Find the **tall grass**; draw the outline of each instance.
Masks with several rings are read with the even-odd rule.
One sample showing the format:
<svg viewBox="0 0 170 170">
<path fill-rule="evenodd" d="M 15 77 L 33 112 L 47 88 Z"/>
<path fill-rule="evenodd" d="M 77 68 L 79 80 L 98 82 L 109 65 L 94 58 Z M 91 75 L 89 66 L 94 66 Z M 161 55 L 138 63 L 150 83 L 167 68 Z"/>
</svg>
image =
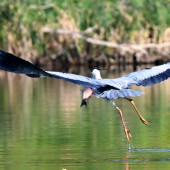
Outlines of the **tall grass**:
<svg viewBox="0 0 170 170">
<path fill-rule="evenodd" d="M 87 48 L 86 42 L 74 40 L 70 37 L 62 36 L 54 37 L 56 36 L 44 36 L 41 31 L 42 26 L 49 26 L 53 28 L 57 28 L 70 29 L 79 31 L 84 30 L 97 24 L 99 28 L 86 36 L 117 43 L 143 43 L 154 42 L 156 43 L 161 42 L 170 41 L 170 2 L 163 0 L 145 0 L 141 1 L 137 0 L 126 1 L 110 0 L 84 0 L 80 1 L 76 0 L 45 0 L 47 1 L 39 0 L 15 0 L 17 1 L 9 0 L 1 0 L 0 5 L 0 47 L 5 49 L 20 50 L 26 49 L 26 51 L 32 50 L 40 54 L 44 54 L 51 50 L 56 52 L 56 46 L 68 49 L 71 44 L 77 48 L 80 53 Z M 102 48 L 94 46 L 96 52 Z"/>
</svg>

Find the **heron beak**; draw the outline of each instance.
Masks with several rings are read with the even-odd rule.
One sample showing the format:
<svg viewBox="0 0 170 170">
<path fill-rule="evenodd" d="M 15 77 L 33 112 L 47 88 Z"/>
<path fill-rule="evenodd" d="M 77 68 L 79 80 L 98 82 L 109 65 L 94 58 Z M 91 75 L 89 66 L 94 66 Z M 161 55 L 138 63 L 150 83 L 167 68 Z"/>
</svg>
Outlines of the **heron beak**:
<svg viewBox="0 0 170 170">
<path fill-rule="evenodd" d="M 107 69 L 99 69 L 98 67 L 98 70 L 109 70 Z"/>
<path fill-rule="evenodd" d="M 87 108 L 87 99 L 82 99 L 82 102 L 80 106 L 81 107 L 85 105 Z"/>
</svg>

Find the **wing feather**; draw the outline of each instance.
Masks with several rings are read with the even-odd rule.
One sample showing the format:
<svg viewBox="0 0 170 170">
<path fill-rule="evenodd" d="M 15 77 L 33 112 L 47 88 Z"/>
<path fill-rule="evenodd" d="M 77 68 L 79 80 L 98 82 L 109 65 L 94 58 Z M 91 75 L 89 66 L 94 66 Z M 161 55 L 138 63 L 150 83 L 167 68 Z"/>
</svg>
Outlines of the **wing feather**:
<svg viewBox="0 0 170 170">
<path fill-rule="evenodd" d="M 156 84 L 161 82 L 169 78 L 170 76 L 170 63 L 165 64 L 160 66 L 155 66 L 150 68 L 144 69 L 140 71 L 134 72 L 127 75 L 114 80 L 121 83 L 121 87 L 124 88 L 128 88 L 130 85 L 135 84 L 138 86 L 148 86 Z"/>
</svg>

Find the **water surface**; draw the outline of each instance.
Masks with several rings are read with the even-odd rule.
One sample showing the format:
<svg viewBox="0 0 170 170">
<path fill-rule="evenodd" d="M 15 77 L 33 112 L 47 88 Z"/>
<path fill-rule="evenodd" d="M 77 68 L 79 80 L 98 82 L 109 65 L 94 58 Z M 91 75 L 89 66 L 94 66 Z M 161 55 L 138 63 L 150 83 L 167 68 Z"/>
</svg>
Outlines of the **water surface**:
<svg viewBox="0 0 170 170">
<path fill-rule="evenodd" d="M 78 169 L 85 170 L 96 169 L 100 170 L 107 169 L 162 169 L 170 169 L 170 135 L 169 131 L 170 127 L 170 87 L 169 89 L 170 79 L 164 82 L 150 87 L 139 87 L 133 86 L 134 89 L 144 91 L 146 94 L 140 97 L 135 97 L 134 100 L 139 110 L 146 120 L 150 123 L 149 127 L 143 124 L 139 119 L 133 107 L 128 101 L 122 100 L 116 100 L 117 106 L 122 110 L 125 122 L 133 137 L 130 146 L 126 140 L 121 121 L 119 115 L 113 106 L 101 99 L 96 99 L 94 95 L 88 102 L 88 108 L 84 107 L 80 108 L 81 98 L 80 91 L 81 87 L 62 80 L 49 78 L 34 79 L 24 76 L 19 76 L 9 73 L 0 79 L 0 159 L 0 167 L 4 169 L 61 169 L 73 170 Z M 124 75 L 127 72 L 112 72 L 101 73 L 104 78 L 112 78 Z"/>
</svg>

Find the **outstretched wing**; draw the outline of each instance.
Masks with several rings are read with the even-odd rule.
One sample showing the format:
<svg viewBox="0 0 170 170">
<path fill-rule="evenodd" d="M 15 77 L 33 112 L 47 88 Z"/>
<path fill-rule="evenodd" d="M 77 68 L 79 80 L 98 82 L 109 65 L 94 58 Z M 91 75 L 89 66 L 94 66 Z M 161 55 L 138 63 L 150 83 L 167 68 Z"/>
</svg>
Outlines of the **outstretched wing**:
<svg viewBox="0 0 170 170">
<path fill-rule="evenodd" d="M 72 83 L 80 85 L 91 88 L 95 88 L 96 86 L 96 88 L 101 87 L 106 85 L 97 80 L 89 78 L 90 77 L 80 76 L 82 75 L 77 75 L 69 73 L 60 72 L 46 71 L 46 73 L 47 73 L 53 77 L 54 77 L 66 80 L 67 81 L 72 82 Z"/>
<path fill-rule="evenodd" d="M 109 85 L 119 89 L 119 84 L 116 83 L 118 82 L 110 81 L 109 79 L 105 81 L 101 80 L 97 80 L 89 78 L 84 76 L 67 73 L 57 72 L 45 71 L 41 69 L 27 61 L 15 56 L 15 55 L 5 52 L 0 50 L 0 69 L 7 71 L 21 74 L 25 74 L 30 77 L 34 78 L 45 77 L 53 77 L 63 79 L 73 83 L 91 88 L 95 88 L 104 87 L 107 85 Z"/>
<path fill-rule="evenodd" d="M 127 75 L 114 80 L 120 83 L 122 88 L 128 88 L 130 85 L 135 84 L 138 86 L 148 86 L 156 84 L 161 82 L 169 78 L 170 76 L 170 62 L 168 63 L 163 65 L 151 67 L 152 68 L 147 68 L 140 71 L 134 72 Z"/>
<path fill-rule="evenodd" d="M 102 80 L 92 79 L 84 76 L 78 75 L 77 75 L 69 73 L 56 72 L 50 71 L 46 71 L 46 73 L 47 73 L 54 77 L 63 79 L 73 83 L 76 84 L 92 88 L 98 88 L 108 86 L 110 86 L 117 89 L 121 89 L 120 85 L 116 81 L 109 79 L 100 79 Z"/>
</svg>

